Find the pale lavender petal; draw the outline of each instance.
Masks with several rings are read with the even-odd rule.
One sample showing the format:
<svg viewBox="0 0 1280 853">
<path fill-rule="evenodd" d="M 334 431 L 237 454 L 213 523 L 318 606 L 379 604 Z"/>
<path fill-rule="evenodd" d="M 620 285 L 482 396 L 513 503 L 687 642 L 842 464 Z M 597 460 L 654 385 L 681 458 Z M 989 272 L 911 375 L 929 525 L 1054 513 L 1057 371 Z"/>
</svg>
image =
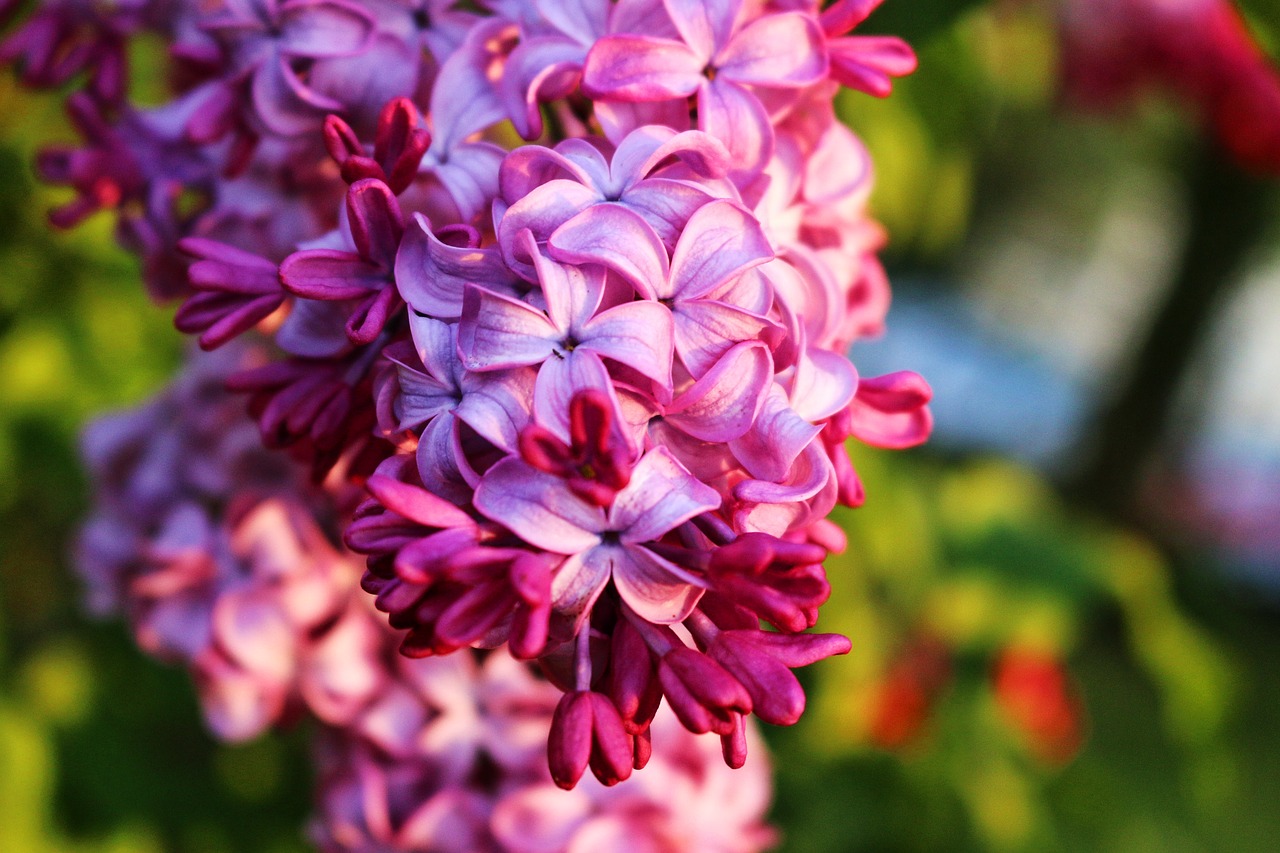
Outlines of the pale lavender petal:
<svg viewBox="0 0 1280 853">
<path fill-rule="evenodd" d="M 418 356 L 428 373 L 440 384 L 456 392 L 455 377 L 459 360 L 457 353 L 457 327 L 435 319 L 409 312 L 408 321 L 413 344 Z"/>
<path fill-rule="evenodd" d="M 567 792 L 548 783 L 530 786 L 500 798 L 494 810 L 491 826 L 500 843 L 512 853 L 564 853 L 580 824 L 592 813 L 593 805 L 583 786 Z"/>
<path fill-rule="evenodd" d="M 611 563 L 600 553 L 606 549 L 592 547 L 588 550 L 568 557 L 552 576 L 550 593 L 555 610 L 573 621 L 576 634 L 577 622 L 586 616 L 610 578 Z"/>
<path fill-rule="evenodd" d="M 583 45 L 589 45 L 605 34 L 611 5 L 597 0 L 534 0 L 534 4 L 545 21 L 558 30 Z"/>
<path fill-rule="evenodd" d="M 715 58 L 715 65 L 721 76 L 739 83 L 775 87 L 799 87 L 818 82 L 826 76 L 827 66 L 824 35 L 814 17 L 801 13 L 783 13 L 762 16 L 741 29 Z"/>
<path fill-rule="evenodd" d="M 464 43 L 441 67 L 432 94 L 430 114 L 432 120 L 433 140 L 428 156 L 434 155 L 437 160 L 471 135 L 504 119 L 505 112 L 495 81 L 489 77 L 493 64 L 501 58 L 518 35 L 518 27 L 501 19 L 492 19 L 476 25 L 468 35 Z"/>
<path fill-rule="evenodd" d="M 831 465 L 819 443 L 811 443 L 798 457 L 785 478 L 780 483 L 761 480 L 743 480 L 734 487 L 734 497 L 741 501 L 755 503 L 792 503 L 805 501 L 817 495 L 834 477 Z"/>
<path fill-rule="evenodd" d="M 637 301 L 614 307 L 598 314 L 578 330 L 579 346 L 626 365 L 657 382 L 664 388 L 670 388 L 672 382 L 671 369 L 674 330 L 671 311 L 659 302 Z"/>
<path fill-rule="evenodd" d="M 415 430 L 430 420 L 454 408 L 458 403 L 456 388 L 441 383 L 435 378 L 403 364 L 397 363 L 397 370 L 400 392 L 397 402 L 397 428 L 401 430 Z"/>
<path fill-rule="evenodd" d="M 697 131 L 676 132 L 671 127 L 652 125 L 640 128 L 627 135 L 614 153 L 611 169 L 615 189 L 619 191 L 640 181 L 667 159 L 674 156 L 684 163 L 696 174 L 703 177 L 721 177 L 728 172 L 730 165 L 728 152 L 724 145 L 710 135 Z"/>
<path fill-rule="evenodd" d="M 537 242 L 543 242 L 559 227 L 579 213 L 600 202 L 603 197 L 593 188 L 571 180 L 555 180 L 538 187 L 504 212 L 497 226 L 497 236 L 505 260 L 512 269 L 519 271 L 532 281 L 536 278 L 528 259 L 519 255 L 517 236 L 527 228 L 533 233 Z"/>
<path fill-rule="evenodd" d="M 247 586 L 222 593 L 214 603 L 212 618 L 214 635 L 219 646 L 241 667 L 262 677 L 282 682 L 290 678 L 296 665 L 298 652 L 297 633 L 287 618 L 274 591 L 267 586 Z"/>
<path fill-rule="evenodd" d="M 639 546 L 616 546 L 610 549 L 613 566 L 612 577 L 621 598 L 639 617 L 656 624 L 674 624 L 687 618 L 705 591 L 694 578 L 674 564 Z"/>
<path fill-rule="evenodd" d="M 664 414 L 664 420 L 690 435 L 708 442 L 723 443 L 739 438 L 751 428 L 764 403 L 766 395 L 773 383 L 773 363 L 768 348 L 761 342 L 747 342 L 733 347 L 705 374 L 673 401 Z"/>
<path fill-rule="evenodd" d="M 470 471 L 460 447 L 457 418 L 450 412 L 444 412 L 427 423 L 419 437 L 416 453 L 417 468 L 424 487 L 430 492 L 458 506 L 464 506 L 471 496 L 474 473 Z"/>
<path fill-rule="evenodd" d="M 570 93 L 576 85 L 587 48 L 571 40 L 553 36 L 543 36 L 523 40 L 512 53 L 504 69 L 500 85 L 501 98 L 508 117 L 519 134 L 526 139 L 536 139 L 543 134 L 543 122 L 540 103 L 557 99 Z"/>
<path fill-rule="evenodd" d="M 504 149 L 487 142 L 462 143 L 454 148 L 447 163 L 434 166 L 431 170 L 453 200 L 464 222 L 472 223 L 485 212 L 491 200 L 497 193 L 497 176 L 499 167 L 506 153 Z"/>
<path fill-rule="evenodd" d="M 562 336 L 546 315 L 526 303 L 470 284 L 466 291 L 458 336 L 459 352 L 466 369 L 479 371 L 503 369 L 540 363 L 551 356 Z"/>
<path fill-rule="evenodd" d="M 632 284 L 641 295 L 649 299 L 669 296 L 667 285 L 669 262 L 666 249 L 652 227 L 636 213 L 619 204 L 596 204 L 562 225 L 549 237 L 548 246 L 552 256 L 564 262 L 576 264 L 601 264 L 615 271 Z"/>
<path fill-rule="evenodd" d="M 721 502 L 719 494 L 695 478 L 664 448 L 658 447 L 649 451 L 634 468 L 628 486 L 618 493 L 609 514 L 609 528 L 619 532 L 623 544 L 637 544 L 657 540 L 674 528 L 696 516 L 717 509 Z"/>
<path fill-rule="evenodd" d="M 636 35 L 618 35 L 605 38 L 597 42 L 588 54 L 583 69 L 583 89 L 592 98 L 631 101 L 656 101 L 686 97 L 694 93 L 705 78 L 701 75 L 707 60 L 679 41 Z"/>
<path fill-rule="evenodd" d="M 538 471 L 517 458 L 507 458 L 494 465 L 483 477 L 475 494 L 474 505 L 481 514 L 506 527 L 531 545 L 558 554 L 578 554 L 594 547 L 600 543 L 599 533 L 606 529 L 604 511 L 587 503 L 571 492 L 560 478 Z"/>
<path fill-rule="evenodd" d="M 583 390 L 599 390 L 611 397 L 617 396 L 613 383 L 602 361 L 595 353 L 585 350 L 580 352 L 576 350 L 566 358 L 548 359 L 539 370 L 534 395 L 534 412 L 538 423 L 551 430 L 567 442 L 569 438 L 568 416 L 570 403 L 575 394 Z"/>
<path fill-rule="evenodd" d="M 743 271 L 773 259 L 773 251 L 758 221 L 747 211 L 735 203 L 727 201 L 714 201 L 698 209 L 689 220 L 672 256 L 670 274 L 673 291 L 684 299 L 695 299 L 708 293 Z"/>
<path fill-rule="evenodd" d="M 553 325 L 562 332 L 578 328 L 589 321 L 599 307 L 604 289 L 604 270 L 593 265 L 585 268 L 558 263 L 546 257 L 533 246 L 531 232 L 524 232 L 525 244 L 533 258 L 533 262 L 547 307 L 547 313 Z"/>
</svg>

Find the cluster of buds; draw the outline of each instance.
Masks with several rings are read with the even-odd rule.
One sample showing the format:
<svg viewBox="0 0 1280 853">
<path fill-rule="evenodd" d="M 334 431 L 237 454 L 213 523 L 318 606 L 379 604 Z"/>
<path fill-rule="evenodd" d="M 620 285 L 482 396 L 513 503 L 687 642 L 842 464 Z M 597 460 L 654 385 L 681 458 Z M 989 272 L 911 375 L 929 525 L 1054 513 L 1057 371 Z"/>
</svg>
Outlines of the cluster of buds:
<svg viewBox="0 0 1280 853">
<path fill-rule="evenodd" d="M 606 786 L 625 779 L 652 755 L 651 724 L 663 699 L 688 731 L 718 735 L 729 766 L 745 763 L 749 715 L 784 726 L 800 719 L 806 697 L 792 669 L 849 650 L 845 637 L 808 633 L 830 591 L 822 563 L 845 539 L 826 517 L 835 504 L 859 505 L 864 493 L 845 446 L 850 439 L 893 449 L 921 443 L 930 431 L 929 386 L 911 372 L 861 378 L 844 354 L 856 339 L 881 332 L 890 294 L 877 254 L 884 233 L 865 211 L 873 173 L 863 144 L 833 114 L 841 83 L 880 97 L 916 63 L 910 48 L 894 37 L 851 35 L 879 0 L 532 0 L 224 0 L 214 3 L 152 0 L 85 14 L 80 0 L 48 0 L 0 48 L 30 83 L 59 82 L 86 71 L 90 85 L 68 102 L 84 145 L 45 152 L 40 170 L 78 193 L 54 218 L 66 224 L 102 207 L 117 210 L 121 239 L 141 255 L 152 292 L 183 299 L 175 323 L 211 350 L 246 335 L 266 342 L 275 355 L 227 380 L 245 396 L 266 447 L 287 449 L 321 483 L 336 480 L 368 487 L 341 534 L 348 548 L 368 557 L 362 583 L 412 659 L 504 647 L 517 659 L 534 661 L 562 693 L 550 725 L 548 759 L 554 782 L 571 789 L 588 769 Z M 170 44 L 174 100 L 152 109 L 131 107 L 117 83 L 129 37 L 156 32 Z M 218 619 L 248 633 L 212 644 L 238 667 L 270 640 L 262 607 L 310 631 L 336 624 L 256 594 L 243 618 Z M 271 664 L 291 673 L 310 664 L 292 659 Z"/>
<path fill-rule="evenodd" d="M 773 833 L 762 821 L 771 792 L 765 763 L 735 775 L 665 713 L 655 723 L 670 735 L 654 752 L 649 770 L 622 797 L 598 784 L 583 785 L 572 797 L 555 789 L 545 763 L 545 747 L 559 691 L 531 667 L 499 650 L 414 660 L 396 653 L 396 637 L 360 591 L 361 561 L 337 544 L 337 530 L 352 505 L 340 477 L 308 490 L 279 455 L 263 450 L 239 403 L 223 387 L 224 378 L 255 355 L 234 346 L 216 354 L 198 356 L 171 388 L 140 409 L 100 419 L 86 432 L 86 456 L 97 482 L 95 509 L 81 536 L 78 561 L 95 610 L 127 615 L 140 645 L 154 656 L 187 667 L 197 685 L 208 725 L 221 740 L 244 740 L 276 725 L 313 720 L 318 786 L 311 835 L 325 853 L 530 853 L 551 850 L 626 849 L 620 845 L 594 846 L 620 832 L 647 849 L 755 853 L 772 844 Z"/>
</svg>

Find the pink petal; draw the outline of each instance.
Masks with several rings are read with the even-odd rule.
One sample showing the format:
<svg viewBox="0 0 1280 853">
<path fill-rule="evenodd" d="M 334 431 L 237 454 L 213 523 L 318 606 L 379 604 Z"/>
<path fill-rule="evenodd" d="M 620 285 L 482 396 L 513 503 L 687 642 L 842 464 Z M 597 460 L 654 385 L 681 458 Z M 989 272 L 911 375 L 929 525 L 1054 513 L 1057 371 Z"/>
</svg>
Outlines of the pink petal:
<svg viewBox="0 0 1280 853">
<path fill-rule="evenodd" d="M 888 97 L 892 88 L 892 78 L 909 75 L 917 69 L 917 59 L 915 53 L 907 43 L 896 37 L 864 36 L 856 36 L 831 40 L 828 44 L 831 66 L 831 77 L 843 85 L 879 97 Z"/>
<path fill-rule="evenodd" d="M 932 428 L 932 417 L 927 405 L 932 396 L 932 390 L 919 374 L 904 371 L 875 378 L 860 380 L 856 396 L 850 408 L 852 434 L 870 445 L 890 449 L 902 449 L 918 445 L 927 440 Z"/>
<path fill-rule="evenodd" d="M 685 302 L 677 302 L 673 310 L 675 325 L 675 350 L 692 375 L 698 378 L 709 370 L 729 348 L 740 342 L 759 339 L 764 331 L 773 327 L 772 321 L 723 303 L 709 300 L 693 300 Z"/>
<path fill-rule="evenodd" d="M 826 420 L 849 405 L 858 386 L 858 377 L 853 365 L 842 355 L 822 349 L 808 348 L 798 359 L 790 393 L 791 405 L 798 415 L 808 421 L 816 423 Z"/>
<path fill-rule="evenodd" d="M 754 478 L 774 482 L 783 480 L 792 467 L 796 458 L 820 433 L 822 429 L 805 420 L 790 408 L 786 395 L 779 386 L 774 385 L 770 389 L 753 429 L 731 443 L 732 452 Z"/>
<path fill-rule="evenodd" d="M 513 150 L 505 158 L 500 168 L 499 185 L 502 198 L 510 205 L 514 205 L 539 187 L 553 180 L 567 179 L 591 188 L 594 183 L 591 174 L 580 165 L 556 150 L 539 145 L 528 145 Z"/>
<path fill-rule="evenodd" d="M 454 411 L 456 416 L 492 444 L 505 452 L 517 453 L 519 432 L 529 423 L 532 404 L 535 373 L 530 369 L 517 369 L 497 374 L 488 374 L 482 377 L 468 377 L 463 380 L 463 399 Z"/>
<path fill-rule="evenodd" d="M 586 503 L 569 491 L 562 480 L 534 469 L 519 459 L 507 458 L 495 465 L 484 475 L 475 494 L 474 505 L 480 513 L 506 527 L 531 545 L 559 554 L 578 554 L 600 543 L 598 532 L 605 529 L 605 518 L 602 510 Z"/>
<path fill-rule="evenodd" d="M 714 201 L 700 208 L 689 220 L 673 254 L 670 273 L 673 292 L 685 299 L 695 299 L 712 291 L 735 275 L 773 259 L 773 250 L 758 221 L 747 211 L 735 203 L 727 201 Z"/>
<path fill-rule="evenodd" d="M 686 224 L 693 213 L 716 197 L 707 189 L 692 183 L 661 178 L 648 178 L 631 187 L 624 192 L 619 201 L 628 208 L 638 213 L 653 229 L 665 247 L 673 248 Z"/>
<path fill-rule="evenodd" d="M 733 347 L 705 374 L 667 408 L 664 418 L 677 428 L 696 438 L 709 442 L 722 443 L 741 437 L 751 428 L 764 403 L 767 393 L 773 382 L 773 362 L 767 347 L 761 342 L 746 342 Z"/>
<path fill-rule="evenodd" d="M 628 101 L 658 101 L 689 96 L 695 92 L 703 79 L 702 72 L 707 60 L 679 41 L 636 35 L 617 35 L 603 38 L 594 45 L 584 61 L 582 89 L 592 98 Z"/>
<path fill-rule="evenodd" d="M 458 347 L 463 364 L 470 370 L 494 370 L 541 363 L 553 354 L 562 335 L 544 314 L 526 303 L 495 293 L 474 285 L 467 286 L 458 334 Z"/>
<path fill-rule="evenodd" d="M 781 13 L 761 16 L 736 33 L 731 41 L 714 59 L 719 75 L 742 84 L 776 87 L 799 87 L 816 83 L 826 76 L 825 37 L 813 16 L 801 13 Z"/>
<path fill-rule="evenodd" d="M 732 176 L 740 182 L 754 178 L 768 161 L 773 149 L 773 129 L 767 113 L 757 97 L 737 83 L 726 77 L 720 76 L 714 81 L 698 88 L 698 127 L 725 144 L 734 167 Z"/>
<path fill-rule="evenodd" d="M 743 0 L 664 0 L 664 5 L 681 37 L 691 49 L 706 59 L 710 59 L 717 49 L 728 42 Z"/>
</svg>

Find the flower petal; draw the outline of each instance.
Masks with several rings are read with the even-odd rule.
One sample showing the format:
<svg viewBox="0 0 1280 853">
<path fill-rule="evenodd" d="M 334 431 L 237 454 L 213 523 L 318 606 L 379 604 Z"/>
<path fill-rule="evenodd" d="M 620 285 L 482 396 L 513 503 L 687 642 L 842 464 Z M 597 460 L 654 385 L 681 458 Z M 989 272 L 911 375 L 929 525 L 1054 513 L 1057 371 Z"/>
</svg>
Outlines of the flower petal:
<svg viewBox="0 0 1280 853">
<path fill-rule="evenodd" d="M 673 401 L 663 418 L 685 433 L 708 442 L 723 443 L 741 437 L 751 428 L 764 403 L 768 391 L 773 383 L 773 363 L 768 349 L 762 342 L 746 342 L 733 347 L 705 374 Z"/>
<path fill-rule="evenodd" d="M 463 311 L 458 333 L 458 348 L 463 363 L 468 370 L 484 371 L 538 364 L 550 357 L 562 335 L 544 314 L 526 303 L 473 285 L 468 285 L 464 299 Z"/>
<path fill-rule="evenodd" d="M 599 532 L 605 529 L 605 518 L 602 510 L 583 501 L 572 493 L 560 478 L 538 471 L 517 458 L 507 458 L 494 465 L 483 477 L 475 494 L 474 505 L 481 514 L 506 527 L 531 545 L 558 554 L 578 554 L 594 547 L 600 543 Z"/>
<path fill-rule="evenodd" d="M 584 63 L 582 87 L 592 99 L 607 99 L 627 101 L 656 101 L 686 97 L 694 93 L 703 80 L 702 71 L 707 61 L 682 42 L 640 35 L 616 35 L 601 39 L 593 46 Z"/>
<path fill-rule="evenodd" d="M 619 492 L 609 513 L 609 527 L 619 533 L 622 544 L 638 544 L 657 540 L 676 527 L 696 516 L 717 509 L 721 504 L 720 494 L 695 478 L 662 446 L 649 451 L 634 468 L 628 486 Z"/>
<path fill-rule="evenodd" d="M 687 618 L 702 596 L 704 589 L 691 581 L 695 580 L 677 566 L 645 548 L 637 546 L 615 546 L 611 551 L 613 580 L 623 601 L 640 617 L 655 624 L 674 624 Z"/>
<path fill-rule="evenodd" d="M 672 291 L 684 299 L 695 299 L 708 293 L 743 271 L 773 259 L 774 253 L 759 223 L 752 214 L 733 202 L 714 201 L 699 208 L 689 220 L 672 256 L 670 272 Z"/>
<path fill-rule="evenodd" d="M 601 264 L 615 271 L 632 284 L 641 295 L 647 298 L 661 298 L 668 295 L 667 281 L 669 265 L 666 249 L 652 227 L 637 213 L 620 204 L 595 204 L 554 230 L 547 243 L 553 257 L 566 263 L 581 264 Z"/>
</svg>

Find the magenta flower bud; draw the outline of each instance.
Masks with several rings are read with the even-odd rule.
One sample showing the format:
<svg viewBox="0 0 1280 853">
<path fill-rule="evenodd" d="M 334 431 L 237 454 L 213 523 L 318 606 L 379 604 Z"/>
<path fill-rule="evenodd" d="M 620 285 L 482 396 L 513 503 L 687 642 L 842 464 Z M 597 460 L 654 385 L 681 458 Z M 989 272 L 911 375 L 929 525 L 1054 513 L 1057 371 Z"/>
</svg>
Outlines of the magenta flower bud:
<svg viewBox="0 0 1280 853">
<path fill-rule="evenodd" d="M 761 533 L 749 533 L 712 553 L 707 574 L 718 592 L 784 631 L 796 632 L 806 630 L 816 622 L 818 608 L 830 596 L 830 587 L 821 564 L 826 555 L 825 549 L 816 545 L 787 542 Z"/>
<path fill-rule="evenodd" d="M 644 639 L 627 618 L 621 618 L 613 630 L 610 653 L 609 695 L 628 733 L 638 737 L 646 732 L 661 701 L 662 687 L 658 680 L 656 663 Z"/>
<path fill-rule="evenodd" d="M 634 759 L 633 747 L 617 711 L 607 697 L 594 692 L 578 691 L 565 694 L 557 707 L 552 721 L 548 749 L 549 764 L 553 781 L 565 790 L 573 789 L 589 765 L 599 781 L 608 786 L 627 779 L 632 771 Z"/>
<path fill-rule="evenodd" d="M 677 716 L 685 726 L 696 733 L 714 732 L 723 735 L 732 734 L 740 716 L 752 712 L 752 699 L 740 681 L 718 663 L 700 652 L 684 646 L 677 646 L 663 655 L 658 668 L 658 676 L 663 692 Z"/>
<path fill-rule="evenodd" d="M 175 314 L 175 327 L 188 334 L 199 333 L 198 343 L 205 350 L 217 348 L 255 326 L 280 308 L 286 296 L 280 284 L 277 265 L 264 258 L 216 241 L 199 238 L 186 238 L 179 243 L 179 249 L 197 259 L 188 269 L 189 282 L 196 292 L 185 301 Z"/>
</svg>

